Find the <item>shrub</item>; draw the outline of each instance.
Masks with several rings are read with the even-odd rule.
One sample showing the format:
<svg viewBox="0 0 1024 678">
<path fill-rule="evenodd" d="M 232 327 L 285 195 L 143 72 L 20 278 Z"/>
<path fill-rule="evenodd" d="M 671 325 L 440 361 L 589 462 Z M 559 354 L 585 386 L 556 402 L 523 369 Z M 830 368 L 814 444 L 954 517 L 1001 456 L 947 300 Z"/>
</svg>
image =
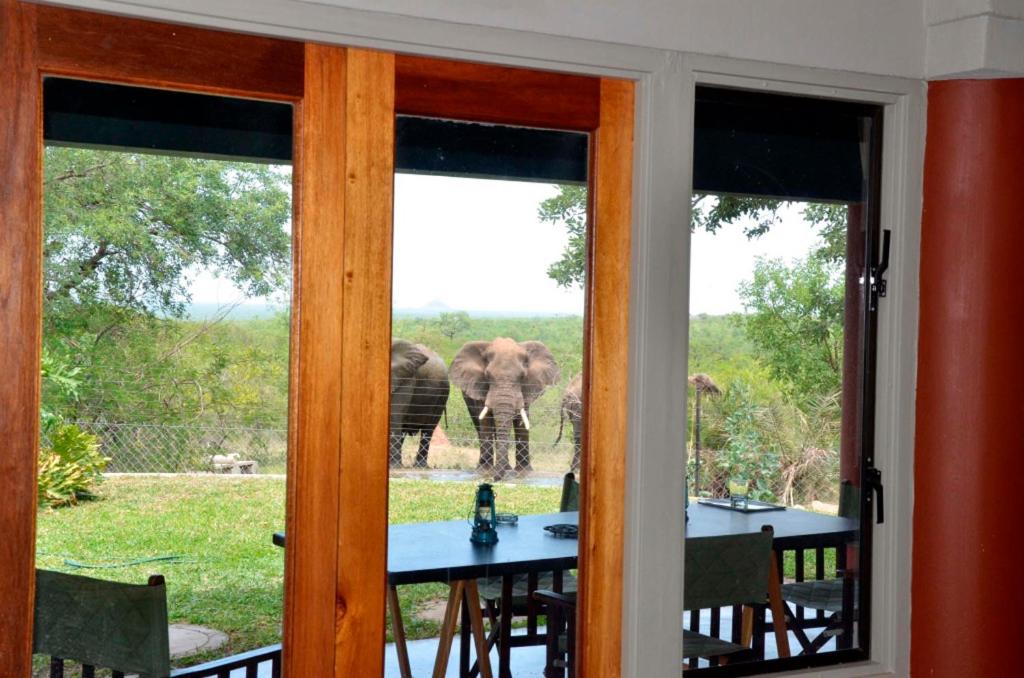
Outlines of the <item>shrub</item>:
<svg viewBox="0 0 1024 678">
<path fill-rule="evenodd" d="M 57 424 L 49 432 L 49 445 L 41 449 L 39 464 L 38 485 L 38 499 L 40 504 L 53 508 L 77 504 L 79 500 L 96 498 L 91 489 L 93 485 L 101 480 L 101 473 L 109 460 L 101 454 L 98 439 L 73 424 Z"/>
</svg>

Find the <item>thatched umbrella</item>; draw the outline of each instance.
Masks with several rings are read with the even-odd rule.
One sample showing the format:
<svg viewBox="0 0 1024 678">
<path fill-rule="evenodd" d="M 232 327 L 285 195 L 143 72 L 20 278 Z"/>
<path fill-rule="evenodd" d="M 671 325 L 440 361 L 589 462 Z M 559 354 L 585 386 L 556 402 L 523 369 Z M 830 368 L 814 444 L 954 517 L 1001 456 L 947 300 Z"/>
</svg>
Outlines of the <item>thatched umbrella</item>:
<svg viewBox="0 0 1024 678">
<path fill-rule="evenodd" d="M 721 394 L 721 391 L 708 374 L 698 373 L 689 377 L 688 382 L 695 387 L 694 445 L 695 457 L 695 489 L 699 494 L 700 482 L 701 423 L 701 414 L 702 408 L 701 404 L 702 394 L 713 398 Z"/>
</svg>

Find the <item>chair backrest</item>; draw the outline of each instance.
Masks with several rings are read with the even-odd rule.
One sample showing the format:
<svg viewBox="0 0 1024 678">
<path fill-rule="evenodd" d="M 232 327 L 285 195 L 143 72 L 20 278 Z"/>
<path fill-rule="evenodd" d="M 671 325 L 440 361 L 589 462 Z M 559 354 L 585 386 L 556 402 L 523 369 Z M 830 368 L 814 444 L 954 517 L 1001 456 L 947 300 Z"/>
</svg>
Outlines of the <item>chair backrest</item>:
<svg viewBox="0 0 1024 678">
<path fill-rule="evenodd" d="M 579 511 L 579 483 L 571 471 L 564 476 L 560 507 L 560 512 Z"/>
<path fill-rule="evenodd" d="M 148 585 L 126 584 L 37 569 L 33 652 L 76 661 L 86 665 L 139 674 L 141 678 L 166 678 L 170 669 L 166 588 L 162 576 L 151 577 Z"/>
<path fill-rule="evenodd" d="M 860 489 L 848 480 L 842 480 L 840 486 L 838 516 L 853 519 L 859 519 L 860 515 Z"/>
<path fill-rule="evenodd" d="M 684 593 L 684 610 L 694 610 L 752 603 L 764 603 L 767 599 L 772 553 L 772 531 L 749 534 L 686 538 L 685 544 Z"/>
</svg>

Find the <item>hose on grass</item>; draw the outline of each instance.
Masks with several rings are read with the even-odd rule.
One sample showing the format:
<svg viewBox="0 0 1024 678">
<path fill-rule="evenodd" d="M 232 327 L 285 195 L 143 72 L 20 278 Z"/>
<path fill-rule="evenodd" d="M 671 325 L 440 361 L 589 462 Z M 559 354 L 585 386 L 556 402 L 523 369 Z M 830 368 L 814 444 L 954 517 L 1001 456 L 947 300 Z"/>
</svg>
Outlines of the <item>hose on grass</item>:
<svg viewBox="0 0 1024 678">
<path fill-rule="evenodd" d="M 54 554 L 39 550 L 38 555 L 46 555 L 60 557 L 62 558 L 62 564 L 68 567 L 76 569 L 113 569 L 127 567 L 155 562 L 174 563 L 181 563 L 190 562 L 185 556 L 178 554 L 171 554 L 131 559 L 114 562 L 114 561 L 103 563 L 86 563 L 58 554 Z"/>
<path fill-rule="evenodd" d="M 103 563 L 92 564 L 84 563 L 68 558 L 63 559 L 64 565 L 77 569 L 113 569 L 155 562 L 177 563 L 186 562 L 184 555 L 171 554 L 165 555 L 134 559 L 121 562 Z"/>
</svg>

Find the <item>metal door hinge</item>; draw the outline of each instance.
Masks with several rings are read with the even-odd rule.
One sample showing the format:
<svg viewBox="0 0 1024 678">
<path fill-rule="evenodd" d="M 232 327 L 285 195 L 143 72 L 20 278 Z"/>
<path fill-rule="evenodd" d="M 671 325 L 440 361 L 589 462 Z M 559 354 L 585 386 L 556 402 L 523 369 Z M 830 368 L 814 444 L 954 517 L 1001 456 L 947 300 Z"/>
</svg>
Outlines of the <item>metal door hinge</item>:
<svg viewBox="0 0 1024 678">
<path fill-rule="evenodd" d="M 868 495 L 868 501 L 870 504 L 873 491 L 876 502 L 876 521 L 879 525 L 884 522 L 884 490 L 882 482 L 881 470 L 872 467 L 867 469 L 867 477 L 866 479 Z"/>
<path fill-rule="evenodd" d="M 887 296 L 887 281 L 883 276 L 886 272 L 889 266 L 889 258 L 891 235 L 891 230 L 885 228 L 883 235 L 880 260 L 870 267 L 869 290 L 869 309 L 873 312 L 877 311 L 878 307 L 878 298 Z"/>
</svg>

